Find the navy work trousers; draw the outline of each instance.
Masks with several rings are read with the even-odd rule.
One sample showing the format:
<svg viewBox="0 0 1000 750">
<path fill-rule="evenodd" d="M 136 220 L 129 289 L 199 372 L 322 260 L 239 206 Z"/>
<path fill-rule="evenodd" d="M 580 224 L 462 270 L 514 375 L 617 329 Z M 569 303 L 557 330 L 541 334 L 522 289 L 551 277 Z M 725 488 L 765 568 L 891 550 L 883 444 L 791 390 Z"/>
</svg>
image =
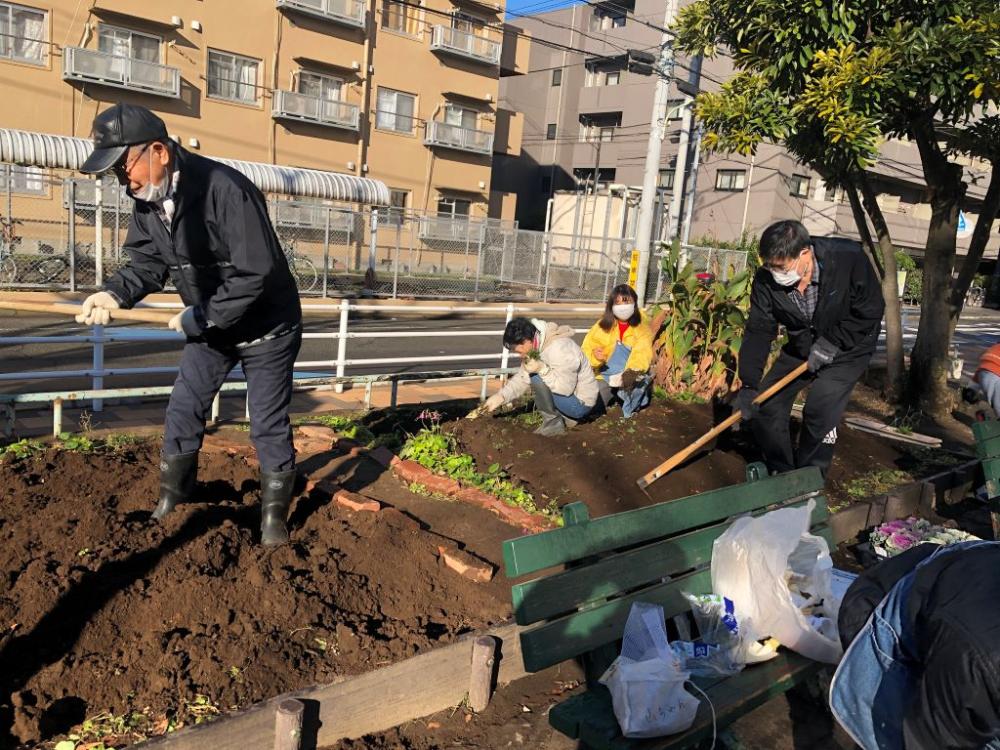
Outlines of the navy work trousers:
<svg viewBox="0 0 1000 750">
<path fill-rule="evenodd" d="M 288 408 L 291 400 L 293 364 L 301 346 L 301 329 L 292 333 L 242 348 L 213 346 L 201 340 L 189 340 L 183 350 L 179 371 L 166 411 L 163 453 L 168 456 L 196 451 L 201 448 L 207 419 L 216 393 L 237 363 L 241 364 L 247 383 L 250 418 L 250 435 L 257 452 L 261 469 L 266 472 L 286 471 L 294 468 L 295 462 Z"/>
</svg>

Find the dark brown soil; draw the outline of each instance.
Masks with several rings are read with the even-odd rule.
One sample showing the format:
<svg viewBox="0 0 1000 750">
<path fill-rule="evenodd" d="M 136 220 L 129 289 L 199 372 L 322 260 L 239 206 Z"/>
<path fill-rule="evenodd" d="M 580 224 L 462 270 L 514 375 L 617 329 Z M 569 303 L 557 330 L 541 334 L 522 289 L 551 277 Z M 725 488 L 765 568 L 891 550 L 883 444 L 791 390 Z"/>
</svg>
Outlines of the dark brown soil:
<svg viewBox="0 0 1000 750">
<path fill-rule="evenodd" d="M 0 748 L 30 748 L 101 712 L 121 715 L 143 710 L 152 720 L 169 714 L 188 722 L 215 707 L 224 712 L 296 688 L 377 667 L 506 619 L 510 606 L 493 587 L 480 586 L 443 569 L 436 555 L 435 537 L 398 511 L 353 514 L 338 507 L 320 489 L 298 499 L 292 510 L 293 543 L 269 552 L 258 545 L 257 472 L 242 456 L 202 453 L 200 501 L 182 507 L 160 526 L 149 519 L 158 481 L 156 446 L 149 445 L 116 454 L 83 454 L 52 450 L 21 461 L 5 458 L 0 470 Z"/>
</svg>

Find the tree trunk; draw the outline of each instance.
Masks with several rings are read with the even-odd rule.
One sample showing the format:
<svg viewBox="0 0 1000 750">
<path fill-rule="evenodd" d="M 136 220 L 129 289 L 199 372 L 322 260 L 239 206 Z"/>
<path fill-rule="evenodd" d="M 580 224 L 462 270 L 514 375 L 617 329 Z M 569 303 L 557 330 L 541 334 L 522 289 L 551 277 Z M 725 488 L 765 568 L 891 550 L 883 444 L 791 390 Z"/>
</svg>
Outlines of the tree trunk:
<svg viewBox="0 0 1000 750">
<path fill-rule="evenodd" d="M 987 191 L 970 241 L 968 253 L 963 263 L 959 274 L 954 282 L 951 299 L 951 308 L 952 330 L 956 324 L 964 305 L 965 297 L 975 276 L 989 240 L 992 226 L 1000 209 L 1000 164 L 994 163 Z"/>
<path fill-rule="evenodd" d="M 950 418 L 952 395 L 948 387 L 951 359 L 949 354 L 953 322 L 961 311 L 962 299 L 956 303 L 953 295 L 952 272 L 955 259 L 958 219 L 965 188 L 961 167 L 948 161 L 938 144 L 938 137 L 931 120 L 917 120 L 913 128 L 913 134 L 919 148 L 925 180 L 930 196 L 932 214 L 924 258 L 922 304 L 917 339 L 911 354 L 908 398 L 925 413 L 939 420 Z"/>
<path fill-rule="evenodd" d="M 885 397 L 891 402 L 896 402 L 902 397 L 905 371 L 900 296 L 894 247 L 888 225 L 877 201 L 875 192 L 866 173 L 861 173 L 855 180 L 855 185 L 849 188 L 848 194 L 863 243 L 867 244 L 880 276 L 885 312 L 887 370 L 885 386 Z M 875 230 L 879 252 L 875 251 L 874 243 L 866 221 L 866 213 Z M 860 189 L 863 200 L 856 193 Z M 878 263 L 879 255 L 882 262 Z"/>
</svg>

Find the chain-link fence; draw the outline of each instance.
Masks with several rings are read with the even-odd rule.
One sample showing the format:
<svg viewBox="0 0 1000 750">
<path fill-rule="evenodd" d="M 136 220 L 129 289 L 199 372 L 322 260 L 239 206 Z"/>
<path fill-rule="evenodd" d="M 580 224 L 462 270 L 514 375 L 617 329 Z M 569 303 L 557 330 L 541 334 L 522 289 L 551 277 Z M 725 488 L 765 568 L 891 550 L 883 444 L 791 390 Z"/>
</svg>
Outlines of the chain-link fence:
<svg viewBox="0 0 1000 750">
<path fill-rule="evenodd" d="M 522 230 L 513 221 L 299 200 L 271 194 L 267 200 L 272 222 L 303 295 L 454 298 L 480 300 L 594 301 L 604 299 L 615 285 L 628 282 L 634 246 L 633 240 Z M 128 260 L 122 250 L 133 203 L 112 177 L 101 182 L 53 172 L 32 182 L 31 189 L 7 190 L 0 213 L 0 283 L 4 288 L 75 290 L 93 289 Z M 689 256 L 699 270 L 706 269 L 724 278 L 746 265 L 745 254 L 711 248 L 689 248 Z M 661 281 L 660 260 L 654 256 L 646 298 L 658 296 Z"/>
</svg>

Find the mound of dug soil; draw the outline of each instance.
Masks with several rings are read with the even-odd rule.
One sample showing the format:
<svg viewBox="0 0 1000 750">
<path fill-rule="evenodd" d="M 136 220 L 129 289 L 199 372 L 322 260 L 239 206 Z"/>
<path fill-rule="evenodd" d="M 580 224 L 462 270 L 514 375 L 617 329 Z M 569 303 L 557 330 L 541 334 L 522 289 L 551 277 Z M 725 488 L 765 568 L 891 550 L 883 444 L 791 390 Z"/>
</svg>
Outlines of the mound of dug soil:
<svg viewBox="0 0 1000 750">
<path fill-rule="evenodd" d="M 579 499 L 587 504 L 593 517 L 645 506 L 657 502 L 674 499 L 745 481 L 745 461 L 738 455 L 720 450 L 705 453 L 655 482 L 648 488 L 649 498 L 636 485 L 637 479 L 713 427 L 711 406 L 657 402 L 628 420 L 620 419 L 620 411 L 615 411 L 592 422 L 580 425 L 559 437 L 547 438 L 534 435 L 524 416 L 460 420 L 449 426 L 464 450 L 475 456 L 481 468 L 497 462 L 532 492 L 541 505 L 554 499 L 560 506 Z"/>
<path fill-rule="evenodd" d="M 97 714 L 144 714 L 132 723 L 137 735 L 153 733 L 156 719 L 190 722 L 202 716 L 243 706 L 283 692 L 374 668 L 507 618 L 510 606 L 485 589 L 442 568 L 432 535 L 397 510 L 350 514 L 317 489 L 293 505 L 293 543 L 269 552 L 258 545 L 257 471 L 238 456 L 201 454 L 199 501 L 182 507 L 160 526 L 149 518 L 158 489 L 157 450 L 151 445 L 118 454 L 82 454 L 52 450 L 21 461 L 0 463 L 0 738 L 0 747 L 33 747 Z"/>
</svg>

